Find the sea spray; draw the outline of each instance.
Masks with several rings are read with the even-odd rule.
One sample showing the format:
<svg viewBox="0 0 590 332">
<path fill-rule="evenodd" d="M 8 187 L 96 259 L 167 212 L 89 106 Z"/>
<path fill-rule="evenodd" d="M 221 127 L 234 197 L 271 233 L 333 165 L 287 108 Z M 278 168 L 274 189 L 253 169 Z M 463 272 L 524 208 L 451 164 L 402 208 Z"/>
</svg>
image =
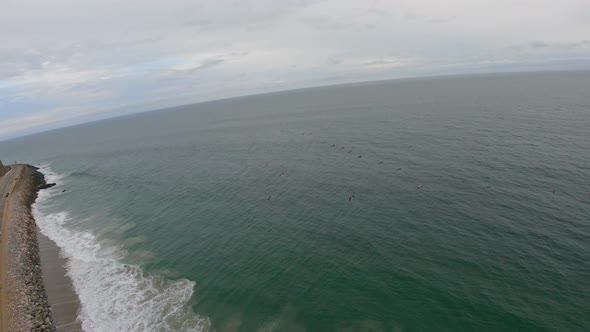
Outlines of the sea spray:
<svg viewBox="0 0 590 332">
<path fill-rule="evenodd" d="M 201 317 L 192 311 L 189 304 L 196 283 L 186 279 L 173 281 L 144 271 L 138 266 L 121 263 L 121 259 L 126 256 L 126 252 L 115 245 L 100 241 L 91 232 L 69 229 L 66 225 L 71 216 L 68 212 L 46 213 L 44 207 L 51 204 L 52 195 L 60 192 L 59 185 L 51 189 L 41 192 L 33 208 L 33 212 L 40 230 L 60 247 L 60 254 L 67 259 L 67 274 L 72 279 L 75 290 L 80 299 L 81 307 L 79 318 L 85 331 L 203 331 L 209 330 L 209 320 Z M 48 181 L 60 183 L 65 176 L 52 171 L 48 165 L 41 168 Z"/>
</svg>

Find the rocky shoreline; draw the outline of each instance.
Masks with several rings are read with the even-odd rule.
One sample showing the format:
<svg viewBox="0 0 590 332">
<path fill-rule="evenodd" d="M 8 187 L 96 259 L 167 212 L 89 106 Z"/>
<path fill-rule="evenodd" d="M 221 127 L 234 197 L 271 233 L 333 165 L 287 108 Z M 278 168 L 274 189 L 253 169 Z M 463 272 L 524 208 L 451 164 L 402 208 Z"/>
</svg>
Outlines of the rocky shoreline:
<svg viewBox="0 0 590 332">
<path fill-rule="evenodd" d="M 57 331 L 53 320 L 51 308 L 47 300 L 47 295 L 42 276 L 37 238 L 37 227 L 31 212 L 31 206 L 34 202 L 40 189 L 47 185 L 43 175 L 34 167 L 26 165 L 23 169 L 17 184 L 11 195 L 9 230 L 7 234 L 7 270 L 6 282 L 8 293 L 7 313 L 8 317 L 8 331 Z"/>
<path fill-rule="evenodd" d="M 2 176 L 8 172 L 8 168 L 3 165 L 1 159 L 0 162 L 0 176 Z"/>
</svg>

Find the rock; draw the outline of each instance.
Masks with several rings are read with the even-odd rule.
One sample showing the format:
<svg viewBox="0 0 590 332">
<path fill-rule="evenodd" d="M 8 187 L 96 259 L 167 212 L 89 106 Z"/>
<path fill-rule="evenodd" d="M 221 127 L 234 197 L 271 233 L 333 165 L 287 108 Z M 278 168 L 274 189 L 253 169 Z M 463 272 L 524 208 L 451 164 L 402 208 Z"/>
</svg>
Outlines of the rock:
<svg viewBox="0 0 590 332">
<path fill-rule="evenodd" d="M 48 184 L 44 184 L 39 187 L 39 190 L 46 189 L 50 188 L 56 185 L 56 183 L 46 183 Z"/>
<path fill-rule="evenodd" d="M 6 173 L 8 172 L 8 168 L 3 165 L 0 159 L 0 176 L 2 176 Z"/>
</svg>

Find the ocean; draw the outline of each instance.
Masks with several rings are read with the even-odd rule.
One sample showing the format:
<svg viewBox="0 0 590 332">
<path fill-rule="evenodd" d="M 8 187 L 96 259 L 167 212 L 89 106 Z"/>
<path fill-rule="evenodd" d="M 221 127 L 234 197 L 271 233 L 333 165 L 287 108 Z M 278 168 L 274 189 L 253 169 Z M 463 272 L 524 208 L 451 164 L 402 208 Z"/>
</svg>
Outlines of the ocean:
<svg viewBox="0 0 590 332">
<path fill-rule="evenodd" d="M 552 72 L 407 79 L 314 88 L 221 100 L 117 118 L 0 142 L 0 158 L 6 165 L 15 161 L 37 165 L 55 187 L 41 192 L 33 212 L 41 231 L 57 243 L 68 262 L 67 271 L 80 298 L 83 329 L 90 331 L 590 331 L 590 72 Z"/>
</svg>

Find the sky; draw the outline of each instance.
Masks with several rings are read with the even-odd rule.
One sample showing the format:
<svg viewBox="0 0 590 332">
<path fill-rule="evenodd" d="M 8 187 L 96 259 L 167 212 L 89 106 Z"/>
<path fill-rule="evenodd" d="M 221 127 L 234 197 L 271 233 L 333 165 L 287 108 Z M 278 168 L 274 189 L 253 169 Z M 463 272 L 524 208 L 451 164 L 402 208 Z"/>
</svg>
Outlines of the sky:
<svg viewBox="0 0 590 332">
<path fill-rule="evenodd" d="M 358 0 L 210 0 L 174 0 L 164 1 L 142 0 L 1 0 L 0 8 L 0 140 L 89 121 L 184 104 L 251 94 L 323 85 L 408 77 L 488 72 L 590 69 L 590 0 Z"/>
</svg>

